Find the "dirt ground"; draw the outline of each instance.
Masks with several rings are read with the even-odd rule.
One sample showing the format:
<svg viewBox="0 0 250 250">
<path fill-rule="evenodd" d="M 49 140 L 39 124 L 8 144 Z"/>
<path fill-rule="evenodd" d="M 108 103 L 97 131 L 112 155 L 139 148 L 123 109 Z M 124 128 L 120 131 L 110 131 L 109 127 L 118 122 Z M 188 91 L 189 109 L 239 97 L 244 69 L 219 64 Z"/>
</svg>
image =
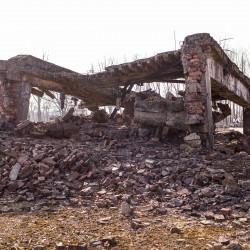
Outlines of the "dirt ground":
<svg viewBox="0 0 250 250">
<path fill-rule="evenodd" d="M 22 211 L 17 211 L 2 213 L 0 219 L 1 226 L 0 239 L 0 245 L 1 249 L 41 249 L 39 246 L 45 249 L 57 249 L 56 246 L 64 245 L 66 249 L 78 249 L 72 246 L 82 246 L 87 243 L 87 249 L 198 249 L 250 249 L 248 242 L 250 237 L 249 233 L 250 227 L 246 220 L 240 224 L 233 221 L 215 222 L 202 218 L 203 216 L 197 218 L 197 215 L 187 216 L 174 210 L 168 210 L 163 216 L 156 213 L 155 209 L 149 206 L 137 207 L 133 218 L 125 218 L 121 216 L 118 208 L 103 209 L 99 209 L 95 207 L 87 207 L 80 205 L 74 207 L 70 206 L 62 206 L 41 204 L 38 209 L 32 206 L 38 206 L 34 204 L 23 204 Z M 239 248 L 228 248 L 228 242 L 238 242 L 240 241 L 246 242 Z M 26 212 L 30 207 L 33 211 Z"/>
</svg>

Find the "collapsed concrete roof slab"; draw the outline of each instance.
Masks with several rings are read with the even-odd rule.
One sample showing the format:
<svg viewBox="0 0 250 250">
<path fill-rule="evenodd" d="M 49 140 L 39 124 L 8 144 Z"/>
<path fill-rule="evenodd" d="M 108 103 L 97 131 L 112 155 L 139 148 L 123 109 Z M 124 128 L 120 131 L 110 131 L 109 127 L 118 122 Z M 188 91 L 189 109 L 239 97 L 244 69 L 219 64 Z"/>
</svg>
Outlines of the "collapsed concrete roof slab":
<svg viewBox="0 0 250 250">
<path fill-rule="evenodd" d="M 212 145 L 212 126 L 213 128 L 211 101 L 227 99 L 239 104 L 246 109 L 250 108 L 250 79 L 240 71 L 238 67 L 233 63 L 215 40 L 208 33 L 201 33 L 188 36 L 184 39 L 181 49 L 167 52 L 160 53 L 151 57 L 117 65 L 113 65 L 106 68 L 105 71 L 93 74 L 80 74 L 62 67 L 28 55 L 22 55 L 11 58 L 5 61 L 0 61 L 0 116 L 15 121 L 27 117 L 27 108 L 32 87 L 36 87 L 43 91 L 56 91 L 83 99 L 85 107 L 93 107 L 105 105 L 114 105 L 117 98 L 121 98 L 125 93 L 121 87 L 126 88 L 135 84 L 140 84 L 154 82 L 178 82 L 185 83 L 186 87 L 184 98 L 184 105 L 188 115 L 186 123 L 190 126 L 190 131 L 194 130 L 204 135 L 204 138 L 210 138 L 208 143 Z"/>
</svg>

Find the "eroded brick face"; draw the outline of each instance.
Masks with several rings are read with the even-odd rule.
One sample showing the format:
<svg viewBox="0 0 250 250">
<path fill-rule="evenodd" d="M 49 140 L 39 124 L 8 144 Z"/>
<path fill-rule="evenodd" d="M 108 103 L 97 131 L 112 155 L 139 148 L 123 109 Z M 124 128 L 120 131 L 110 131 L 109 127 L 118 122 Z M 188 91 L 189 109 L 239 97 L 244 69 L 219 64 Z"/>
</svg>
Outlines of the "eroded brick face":
<svg viewBox="0 0 250 250">
<path fill-rule="evenodd" d="M 14 84 L 10 83 L 5 79 L 3 75 L 1 76 L 0 77 L 0 119 L 2 119 L 6 120 L 10 122 L 15 122 L 17 117 L 16 118 L 17 112 L 17 99 L 20 95 L 18 87 L 18 84 Z"/>
<path fill-rule="evenodd" d="M 195 39 L 191 37 L 186 40 L 183 45 L 182 50 L 182 61 L 186 84 L 186 92 L 184 98 L 184 105 L 187 112 L 187 117 L 190 122 L 190 130 L 199 134 L 203 140 L 203 144 L 207 144 L 207 141 L 212 141 L 212 135 L 209 135 L 208 128 L 209 121 L 208 120 L 208 105 L 208 91 L 210 91 L 206 85 L 206 78 L 205 80 L 207 58 L 209 55 L 209 46 L 200 46 L 203 44 L 209 42 L 205 40 L 201 35 L 200 40 Z"/>
<path fill-rule="evenodd" d="M 201 115 L 203 114 L 205 109 L 204 106 L 205 102 L 204 95 L 204 88 L 202 80 L 202 76 L 204 73 L 204 68 L 203 66 L 204 62 L 204 58 L 202 54 L 199 58 L 199 55 L 195 54 L 193 55 L 189 54 L 186 58 L 186 65 L 185 63 L 186 69 L 183 70 L 186 72 L 186 81 L 187 85 L 185 99 L 185 107 L 188 113 L 191 114 L 197 114 Z"/>
<path fill-rule="evenodd" d="M 16 119 L 16 113 L 15 94 L 15 88 L 13 84 L 8 83 L 4 76 L 1 76 L 0 79 L 0 118 L 3 119 L 7 120 L 11 122 L 15 121 Z"/>
</svg>

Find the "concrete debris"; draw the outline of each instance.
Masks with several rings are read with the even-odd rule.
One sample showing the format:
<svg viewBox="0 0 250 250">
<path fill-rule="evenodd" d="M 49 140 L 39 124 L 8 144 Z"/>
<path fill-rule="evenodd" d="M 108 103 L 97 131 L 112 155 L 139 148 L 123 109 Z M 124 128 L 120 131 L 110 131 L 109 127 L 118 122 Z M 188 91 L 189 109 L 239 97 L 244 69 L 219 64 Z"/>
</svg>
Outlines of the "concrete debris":
<svg viewBox="0 0 250 250">
<path fill-rule="evenodd" d="M 138 213 L 145 214 L 149 213 L 165 217 L 171 209 L 200 220 L 201 225 L 218 225 L 231 222 L 234 227 L 241 228 L 249 224 L 250 200 L 249 180 L 250 176 L 250 151 L 249 138 L 236 132 L 230 132 L 226 134 L 216 134 L 216 143 L 213 151 L 201 148 L 197 151 L 184 151 L 179 145 L 179 141 L 170 137 L 162 141 L 141 135 L 137 132 L 139 128 L 132 125 L 128 126 L 117 124 L 98 124 L 86 119 L 72 117 L 67 124 L 78 124 L 77 136 L 68 138 L 52 139 L 46 135 L 43 139 L 33 137 L 29 134 L 25 136 L 18 134 L 14 135 L 6 133 L 0 140 L 0 201 L 12 200 L 16 202 L 37 202 L 41 200 L 64 202 L 78 202 L 94 206 L 99 209 L 105 209 L 114 208 L 118 209 L 124 220 L 131 220 L 130 227 L 135 230 L 142 230 L 148 226 L 135 218 Z M 113 223 L 113 217 L 98 218 L 98 224 L 104 225 Z M 114 245 L 112 238 L 94 242 L 100 246 Z M 173 225 L 169 229 L 172 234 L 182 234 L 182 229 Z M 199 136 L 194 133 L 186 137 L 186 142 L 199 140 Z M 0 213 L 5 213 L 11 211 L 0 204 Z M 40 124 L 39 128 L 46 128 L 45 125 Z M 220 240 L 219 244 L 224 245 L 224 241 Z M 58 249 L 63 246 L 57 245 Z"/>
<path fill-rule="evenodd" d="M 195 133 L 192 133 L 184 137 L 184 141 L 189 145 L 192 147 L 197 148 L 201 146 L 201 141 L 200 136 Z"/>
<path fill-rule="evenodd" d="M 249 189 L 250 170 L 248 166 L 250 149 L 248 137 L 234 132 L 223 135 L 217 134 L 217 140 L 227 143 L 227 147 L 221 147 L 221 143 L 208 153 L 204 148 L 197 151 L 183 151 L 179 146 L 179 142 L 169 138 L 162 142 L 154 139 L 139 135 L 135 127 L 116 124 L 97 124 L 85 119 L 73 118 L 78 127 L 77 137 L 66 139 L 62 136 L 60 141 L 46 137 L 42 139 L 8 134 L 0 140 L 0 186 L 1 200 L 10 197 L 17 200 L 35 200 L 43 198 L 60 200 L 78 196 L 81 199 L 94 199 L 98 194 L 97 206 L 103 208 L 119 204 L 121 205 L 121 214 L 128 216 L 133 215 L 133 199 L 143 200 L 147 197 L 157 197 L 165 204 L 162 208 L 154 211 L 163 215 L 168 207 L 179 209 L 192 213 L 199 211 L 207 210 L 206 218 L 220 223 L 231 217 L 236 210 L 246 213 L 250 210 Z M 199 136 L 194 133 L 184 138 L 188 142 L 199 141 L 194 146 L 200 146 Z M 237 164 L 244 157 L 244 164 Z M 246 156 L 242 155 L 240 150 L 245 150 Z M 127 194 L 121 198 L 119 194 Z M 232 169 L 231 162 L 235 162 Z"/>
<path fill-rule="evenodd" d="M 99 110 L 98 110 L 94 112 L 92 117 L 92 121 L 99 123 L 106 123 L 108 120 L 108 116 L 107 112 L 103 109 Z"/>
<path fill-rule="evenodd" d="M 13 166 L 10 172 L 9 177 L 10 181 L 14 181 L 16 180 L 21 167 L 22 166 L 18 163 L 17 163 L 14 165 Z"/>
<path fill-rule="evenodd" d="M 129 202 L 123 201 L 121 204 L 121 206 L 120 213 L 125 216 L 127 216 L 127 217 L 132 215 L 133 214 L 133 210 L 128 203 Z"/>
</svg>

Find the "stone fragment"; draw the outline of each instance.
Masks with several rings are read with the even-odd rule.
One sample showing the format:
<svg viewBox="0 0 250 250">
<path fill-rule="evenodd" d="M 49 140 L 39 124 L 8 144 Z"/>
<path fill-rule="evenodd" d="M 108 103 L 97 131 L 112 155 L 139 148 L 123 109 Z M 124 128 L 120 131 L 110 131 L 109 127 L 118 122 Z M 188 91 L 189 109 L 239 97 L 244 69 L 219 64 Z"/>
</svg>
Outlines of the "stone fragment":
<svg viewBox="0 0 250 250">
<path fill-rule="evenodd" d="M 241 184 L 242 188 L 247 191 L 250 191 L 250 180 L 245 180 L 247 181 L 242 181 Z"/>
<path fill-rule="evenodd" d="M 102 241 L 100 240 L 93 240 L 90 242 L 90 246 L 98 249 L 99 248 L 102 246 Z"/>
<path fill-rule="evenodd" d="M 98 221 L 98 223 L 103 224 L 110 224 L 111 222 L 112 217 L 102 217 L 104 218 L 100 218 Z"/>
<path fill-rule="evenodd" d="M 213 250 L 221 250 L 223 246 L 223 245 L 219 243 L 215 243 L 213 246 Z"/>
<path fill-rule="evenodd" d="M 213 191 L 212 192 L 211 188 L 207 187 L 205 188 L 203 188 L 200 190 L 203 197 L 213 197 L 215 195 Z"/>
<path fill-rule="evenodd" d="M 14 181 L 10 182 L 7 184 L 7 189 L 11 192 L 15 192 L 18 188 L 18 183 Z"/>
<path fill-rule="evenodd" d="M 45 172 L 49 171 L 50 168 L 47 164 L 40 162 L 37 164 L 38 169 L 39 167 L 39 172 L 42 174 L 47 173 Z"/>
<path fill-rule="evenodd" d="M 24 120 L 17 124 L 15 129 L 19 134 L 24 135 L 25 133 L 29 133 L 32 129 L 32 125 L 33 126 L 31 122 L 32 121 L 26 120 Z"/>
<path fill-rule="evenodd" d="M 37 180 L 40 182 L 41 182 L 45 181 L 45 177 L 43 176 L 38 176 Z"/>
<path fill-rule="evenodd" d="M 44 246 L 40 245 L 33 247 L 33 250 L 44 250 L 45 249 Z"/>
<path fill-rule="evenodd" d="M 26 195 L 27 196 L 26 200 L 29 201 L 34 201 L 35 199 L 34 194 L 30 192 L 27 192 Z"/>
<path fill-rule="evenodd" d="M 21 165 L 23 165 L 29 158 L 30 157 L 26 154 L 22 154 L 24 155 L 19 156 L 17 160 L 17 162 Z"/>
<path fill-rule="evenodd" d="M 57 244 L 56 242 L 56 250 L 66 250 L 67 248 L 62 242 L 58 242 Z"/>
<path fill-rule="evenodd" d="M 231 242 L 227 247 L 228 249 L 233 250 L 242 250 L 242 246 L 237 242 Z"/>
<path fill-rule="evenodd" d="M 11 181 L 15 181 L 17 178 L 19 172 L 21 168 L 21 165 L 18 163 L 16 163 L 12 168 L 9 175 L 9 178 Z"/>
<path fill-rule="evenodd" d="M 3 191 L 6 186 L 7 185 L 0 185 L 0 193 Z"/>
<path fill-rule="evenodd" d="M 11 250 L 19 250 L 20 249 L 18 245 L 16 244 L 9 249 Z"/>
<path fill-rule="evenodd" d="M 69 244 L 67 248 L 67 250 L 87 250 L 87 244 L 85 243 L 83 244 Z"/>
<path fill-rule="evenodd" d="M 209 220 L 214 219 L 215 214 L 213 212 L 209 211 L 207 211 L 204 215 L 207 220 Z"/>
<path fill-rule="evenodd" d="M 145 166 L 149 168 L 153 168 L 154 167 L 156 163 L 155 160 L 150 159 L 146 159 L 145 162 Z"/>
<path fill-rule="evenodd" d="M 218 241 L 220 243 L 223 245 L 228 245 L 230 243 L 230 239 L 226 238 L 223 236 L 219 236 Z"/>
<path fill-rule="evenodd" d="M 36 161 L 39 162 L 44 158 L 46 157 L 46 154 L 45 153 L 41 153 L 36 155 L 32 158 Z"/>
<path fill-rule="evenodd" d="M 26 165 L 28 166 L 24 166 L 21 170 L 19 174 L 19 178 L 25 178 L 33 174 L 33 166 L 31 165 Z"/>
<path fill-rule="evenodd" d="M 146 205 L 148 206 L 144 206 L 140 207 L 140 211 L 143 212 L 150 212 L 154 210 L 154 208 L 150 205 Z"/>
<path fill-rule="evenodd" d="M 242 228 L 243 228 L 242 224 L 240 224 L 242 223 L 236 220 L 233 220 L 232 223 L 233 227 Z"/>
<path fill-rule="evenodd" d="M 167 214 L 167 209 L 163 207 L 158 207 L 160 208 L 156 208 L 156 212 L 161 215 L 163 215 Z"/>
<path fill-rule="evenodd" d="M 108 208 L 109 206 L 109 202 L 105 200 L 99 200 L 96 202 L 96 206 L 99 208 Z"/>
<path fill-rule="evenodd" d="M 83 244 L 78 244 L 75 249 L 76 250 L 87 250 L 87 244 L 85 243 L 81 243 Z"/>
<path fill-rule="evenodd" d="M 70 244 L 67 246 L 67 250 L 76 250 L 77 244 Z"/>
<path fill-rule="evenodd" d="M 13 208 L 12 208 L 8 206 L 4 206 L 0 208 L 0 213 L 6 213 L 13 212 Z"/>
<path fill-rule="evenodd" d="M 241 207 L 241 210 L 247 212 L 249 211 L 250 213 L 250 201 L 246 201 L 248 202 L 244 202 Z"/>
<path fill-rule="evenodd" d="M 124 201 L 121 203 L 120 213 L 125 216 L 128 217 L 132 215 L 133 214 L 133 210 L 130 206 L 128 202 Z"/>
<path fill-rule="evenodd" d="M 174 207 L 181 207 L 183 205 L 184 201 L 183 199 L 179 198 L 173 198 L 171 201 L 171 205 Z"/>
<path fill-rule="evenodd" d="M 124 201 L 127 201 L 129 204 L 131 202 L 131 198 L 132 198 L 130 194 L 124 194 L 122 197 L 123 202 Z"/>
<path fill-rule="evenodd" d="M 216 222 L 221 222 L 225 221 L 225 219 L 224 215 L 216 214 L 215 214 L 214 218 Z"/>
<path fill-rule="evenodd" d="M 180 229 L 176 227 L 173 227 L 170 229 L 170 233 L 175 234 L 180 234 L 181 232 L 181 230 Z"/>
<path fill-rule="evenodd" d="M 82 195 L 92 195 L 94 191 L 93 188 L 94 187 L 87 187 L 85 188 L 81 190 L 80 190 L 79 194 Z"/>
<path fill-rule="evenodd" d="M 183 189 L 182 189 L 176 193 L 180 194 L 178 195 L 190 195 L 191 194 L 189 190 L 185 188 Z"/>
<path fill-rule="evenodd" d="M 225 216 L 229 216 L 231 213 L 231 209 L 229 208 L 221 208 L 220 210 L 221 214 Z"/>
<path fill-rule="evenodd" d="M 192 133 L 184 137 L 184 141 L 189 145 L 194 148 L 197 148 L 201 146 L 201 141 L 200 136 L 195 133 Z"/>
<path fill-rule="evenodd" d="M 42 162 L 43 163 L 49 166 L 49 167 L 53 167 L 56 163 L 53 159 L 52 157 L 47 157 L 43 159 Z"/>
<path fill-rule="evenodd" d="M 144 226 L 141 221 L 137 220 L 132 220 L 131 224 L 130 225 L 132 229 L 137 230 L 144 227 Z"/>
<path fill-rule="evenodd" d="M 214 223 L 212 220 L 203 220 L 202 219 L 201 224 L 206 225 L 210 225 Z"/>
<path fill-rule="evenodd" d="M 239 217 L 239 222 L 243 223 L 247 223 L 248 222 L 248 218 L 244 217 L 240 218 Z"/>
<path fill-rule="evenodd" d="M 177 239 L 176 241 L 178 244 L 182 244 L 186 243 L 186 239 L 185 239 L 179 238 L 181 239 Z"/>
<path fill-rule="evenodd" d="M 116 242 L 115 237 L 116 236 L 110 235 L 103 237 L 101 240 L 103 246 L 106 247 L 112 247 L 116 246 Z"/>
</svg>

